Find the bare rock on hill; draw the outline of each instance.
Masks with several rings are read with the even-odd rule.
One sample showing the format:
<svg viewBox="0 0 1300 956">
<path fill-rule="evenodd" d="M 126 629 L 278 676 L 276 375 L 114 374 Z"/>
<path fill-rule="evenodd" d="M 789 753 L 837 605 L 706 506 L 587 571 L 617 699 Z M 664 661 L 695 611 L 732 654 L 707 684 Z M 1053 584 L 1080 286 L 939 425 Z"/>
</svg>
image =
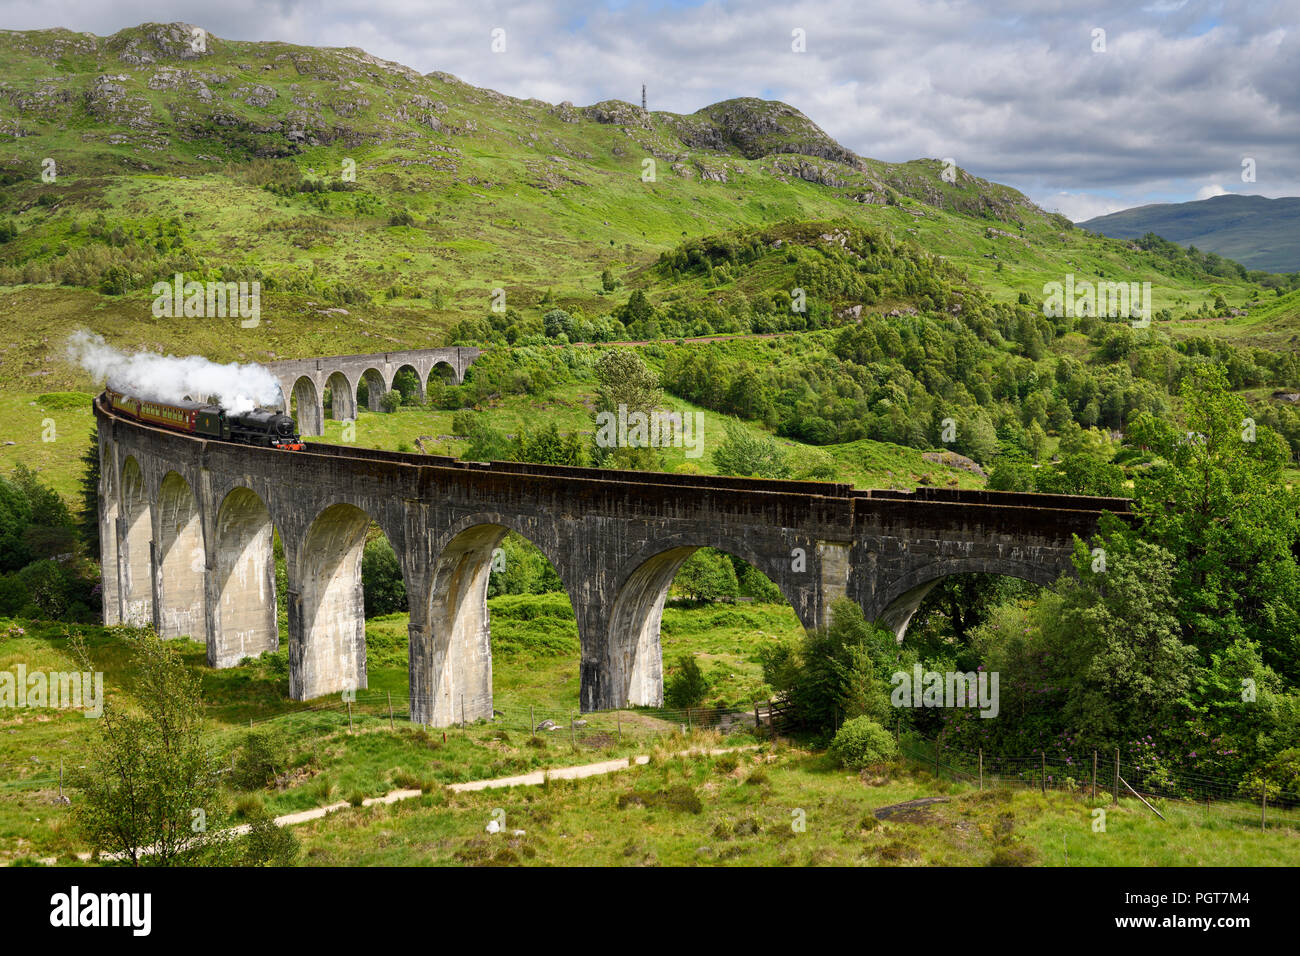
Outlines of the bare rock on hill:
<svg viewBox="0 0 1300 956">
<path fill-rule="evenodd" d="M 982 477 L 987 475 L 977 462 L 965 456 L 949 451 L 941 452 L 925 452 L 922 457 L 926 461 L 952 468 L 968 471 Z"/>
</svg>

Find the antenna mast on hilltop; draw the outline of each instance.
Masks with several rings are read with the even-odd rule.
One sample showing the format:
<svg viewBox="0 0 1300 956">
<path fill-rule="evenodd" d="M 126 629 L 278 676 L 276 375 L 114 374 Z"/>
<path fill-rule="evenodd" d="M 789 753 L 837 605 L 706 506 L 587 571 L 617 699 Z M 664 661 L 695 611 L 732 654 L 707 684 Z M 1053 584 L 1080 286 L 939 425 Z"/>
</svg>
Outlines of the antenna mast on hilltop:
<svg viewBox="0 0 1300 956">
<path fill-rule="evenodd" d="M 641 93 L 641 107 L 644 113 L 647 109 L 646 94 L 646 86 L 643 82 Z"/>
</svg>

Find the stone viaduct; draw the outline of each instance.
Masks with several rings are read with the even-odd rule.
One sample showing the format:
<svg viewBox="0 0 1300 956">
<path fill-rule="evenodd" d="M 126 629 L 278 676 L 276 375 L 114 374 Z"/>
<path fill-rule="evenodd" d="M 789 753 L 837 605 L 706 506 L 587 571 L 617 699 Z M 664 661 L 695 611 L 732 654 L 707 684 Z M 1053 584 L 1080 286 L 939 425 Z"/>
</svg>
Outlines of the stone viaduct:
<svg viewBox="0 0 1300 956">
<path fill-rule="evenodd" d="M 368 527 L 377 522 L 399 556 L 409 599 L 411 719 L 439 726 L 492 715 L 492 674 L 486 594 L 493 550 L 510 529 L 533 541 L 554 565 L 573 604 L 581 645 L 581 707 L 585 710 L 662 703 L 660 620 L 669 584 L 688 555 L 704 545 L 725 550 L 755 565 L 775 583 L 808 629 L 826 623 L 830 602 L 846 596 L 902 636 L 923 595 L 947 574 L 991 572 L 1047 584 L 1069 569 L 1074 535 L 1092 535 L 1103 510 L 1127 512 L 1127 500 L 922 488 L 913 493 L 857 489 L 845 484 L 612 471 L 509 463 L 484 463 L 312 443 L 306 452 L 289 452 L 199 439 L 118 417 L 101 399 L 96 401 L 101 471 L 100 506 L 106 622 L 153 623 L 162 635 L 206 639 L 209 664 L 222 668 L 278 646 L 273 528 L 282 542 L 286 567 L 290 693 L 301 700 L 367 685 L 361 563 Z"/>
<path fill-rule="evenodd" d="M 425 396 L 430 375 L 437 369 L 449 379 L 461 384 L 467 367 L 482 353 L 479 349 L 470 347 L 445 347 L 369 354 L 322 357 L 263 363 L 279 379 L 285 412 L 295 403 L 300 434 L 308 436 L 323 435 L 325 415 L 324 398 L 327 388 L 330 394 L 330 417 L 337 420 L 352 420 L 356 418 L 359 386 L 364 379 L 367 385 L 367 403 L 370 411 L 380 411 L 383 395 L 392 389 L 395 375 L 406 367 L 417 376 L 421 400 Z"/>
</svg>

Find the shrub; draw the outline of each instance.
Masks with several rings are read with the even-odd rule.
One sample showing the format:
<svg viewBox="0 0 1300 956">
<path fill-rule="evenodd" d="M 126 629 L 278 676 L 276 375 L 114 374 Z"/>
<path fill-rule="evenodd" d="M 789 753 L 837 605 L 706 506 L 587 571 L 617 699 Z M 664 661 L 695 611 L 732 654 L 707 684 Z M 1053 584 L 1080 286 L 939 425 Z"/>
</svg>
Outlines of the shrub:
<svg viewBox="0 0 1300 956">
<path fill-rule="evenodd" d="M 255 791 L 263 789 L 272 782 L 286 762 L 283 752 L 272 735 L 265 732 L 251 732 L 236 755 L 230 777 L 231 784 L 240 790 Z"/>
<path fill-rule="evenodd" d="M 679 656 L 676 669 L 665 682 L 665 703 L 670 707 L 676 709 L 698 706 L 703 700 L 709 689 L 709 684 L 693 654 L 686 653 Z"/>
<path fill-rule="evenodd" d="M 859 770 L 868 765 L 883 762 L 897 754 L 897 742 L 881 725 L 871 718 L 863 716 L 846 721 L 835 736 L 830 749 L 831 756 L 841 765 L 850 769 Z"/>
</svg>

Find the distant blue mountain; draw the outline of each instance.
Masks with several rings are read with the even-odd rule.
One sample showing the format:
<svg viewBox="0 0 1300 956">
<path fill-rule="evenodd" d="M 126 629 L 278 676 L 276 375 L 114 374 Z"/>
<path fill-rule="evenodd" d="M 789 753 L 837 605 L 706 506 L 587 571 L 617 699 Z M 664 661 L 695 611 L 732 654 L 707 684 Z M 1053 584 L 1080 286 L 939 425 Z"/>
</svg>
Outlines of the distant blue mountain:
<svg viewBox="0 0 1300 956">
<path fill-rule="evenodd" d="M 1114 238 L 1136 238 L 1151 232 L 1185 247 L 1191 246 L 1238 261 L 1249 269 L 1271 272 L 1300 272 L 1300 198 L 1290 197 L 1271 199 L 1259 196 L 1230 194 L 1199 201 L 1141 206 L 1077 223 L 1082 228 Z"/>
</svg>

